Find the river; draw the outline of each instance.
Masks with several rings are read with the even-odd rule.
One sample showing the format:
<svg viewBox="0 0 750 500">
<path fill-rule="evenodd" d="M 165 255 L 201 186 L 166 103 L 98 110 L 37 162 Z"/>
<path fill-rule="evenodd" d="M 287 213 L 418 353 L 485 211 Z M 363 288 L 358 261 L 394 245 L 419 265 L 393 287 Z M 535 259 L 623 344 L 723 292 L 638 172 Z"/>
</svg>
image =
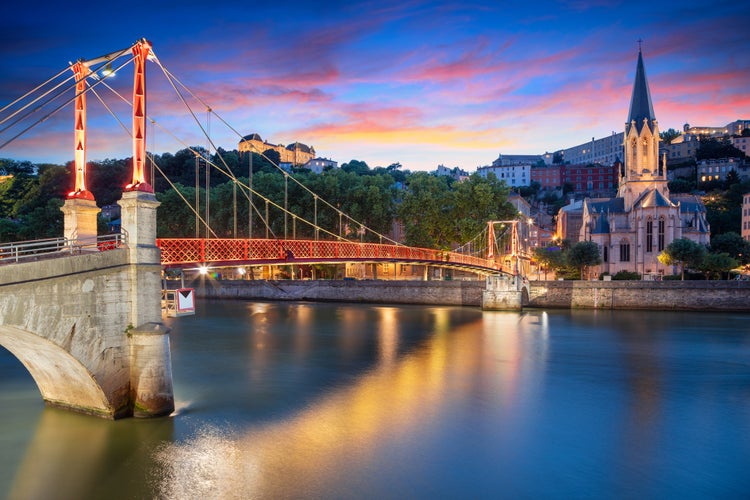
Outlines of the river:
<svg viewBox="0 0 750 500">
<path fill-rule="evenodd" d="M 750 317 L 741 314 L 599 311 L 482 312 L 478 308 L 216 301 L 199 301 L 197 316 L 170 319 L 176 412 L 169 419 L 108 421 L 45 407 L 30 376 L 16 359 L 0 347 L 0 495 L 13 499 L 165 498 L 750 498 Z"/>
</svg>

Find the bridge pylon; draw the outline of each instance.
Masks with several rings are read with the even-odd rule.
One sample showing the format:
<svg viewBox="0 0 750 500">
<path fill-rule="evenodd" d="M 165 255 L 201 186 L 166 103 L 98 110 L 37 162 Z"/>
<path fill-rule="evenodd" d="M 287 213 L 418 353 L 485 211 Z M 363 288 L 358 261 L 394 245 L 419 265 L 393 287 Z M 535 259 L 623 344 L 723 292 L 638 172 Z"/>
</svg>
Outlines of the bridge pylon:
<svg viewBox="0 0 750 500">
<path fill-rule="evenodd" d="M 169 331 L 161 322 L 161 272 L 160 251 L 156 244 L 156 209 L 160 205 L 152 191 L 124 191 L 120 201 L 122 228 L 128 237 L 129 267 L 129 300 L 131 311 L 131 327 L 127 332 L 130 348 L 130 400 L 134 417 L 160 416 L 171 413 L 174 409 Z"/>
</svg>

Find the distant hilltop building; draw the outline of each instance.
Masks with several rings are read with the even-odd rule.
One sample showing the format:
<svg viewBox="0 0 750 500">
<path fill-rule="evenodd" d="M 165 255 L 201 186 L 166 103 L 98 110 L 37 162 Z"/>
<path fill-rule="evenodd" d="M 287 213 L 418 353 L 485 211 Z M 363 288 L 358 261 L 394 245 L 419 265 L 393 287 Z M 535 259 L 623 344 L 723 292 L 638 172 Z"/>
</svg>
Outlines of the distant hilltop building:
<svg viewBox="0 0 750 500">
<path fill-rule="evenodd" d="M 450 177 L 457 181 L 461 181 L 465 180 L 469 178 L 469 173 L 463 170 L 458 167 L 450 168 L 440 164 L 437 168 L 435 172 L 435 176 L 445 176 Z"/>
<path fill-rule="evenodd" d="M 575 164 L 593 164 L 612 165 L 616 162 L 622 160 L 624 153 L 624 134 L 612 132 L 610 136 L 598 139 L 592 138 L 590 142 L 585 143 L 569 148 L 560 151 L 561 156 L 564 163 Z"/>
<path fill-rule="evenodd" d="M 617 195 L 612 198 L 584 198 L 581 209 L 581 225 L 577 240 L 594 242 L 599 246 L 602 263 L 597 270 L 613 274 L 623 270 L 643 274 L 673 274 L 673 269 L 659 262 L 658 255 L 675 239 L 686 238 L 701 244 L 708 244 L 710 233 L 705 207 L 699 197 L 685 194 L 671 195 L 668 186 L 665 157 L 659 162 L 659 128 L 654 112 L 643 62 L 642 54 L 639 49 L 636 73 L 629 113 L 624 132 L 624 163 L 620 171 Z M 571 207 L 557 219 L 574 215 L 575 209 Z"/>
<path fill-rule="evenodd" d="M 507 155 L 499 154 L 498 158 L 492 162 L 492 167 L 499 167 L 523 165 L 534 165 L 544 158 L 540 155 Z"/>
<path fill-rule="evenodd" d="M 329 159 L 323 158 L 315 158 L 307 161 L 302 167 L 308 169 L 313 173 L 320 174 L 325 170 L 329 168 L 335 169 L 338 168 L 338 162 Z"/>
<path fill-rule="evenodd" d="M 498 180 L 504 181 L 510 187 L 529 186 L 531 181 L 531 163 L 504 165 L 494 165 L 490 166 L 478 167 L 477 172 L 479 175 L 486 178 L 490 173 L 494 174 Z"/>
<path fill-rule="evenodd" d="M 685 124 L 680 135 L 675 138 L 668 144 L 662 145 L 670 162 L 680 162 L 695 159 L 700 143 L 702 137 L 714 138 L 718 139 L 728 137 L 733 146 L 750 156 L 750 138 L 747 131 L 750 130 L 750 120 L 736 120 L 722 127 L 715 127 L 701 126 L 697 127 Z"/>
<path fill-rule="evenodd" d="M 316 158 L 316 153 L 314 148 L 298 142 L 293 143 L 287 146 L 281 145 L 277 145 L 264 141 L 259 134 L 254 133 L 243 137 L 239 144 L 238 149 L 240 153 L 245 152 L 252 152 L 260 154 L 265 153 L 269 150 L 278 152 L 280 159 L 280 163 L 286 163 L 294 165 L 302 165 Z"/>
</svg>

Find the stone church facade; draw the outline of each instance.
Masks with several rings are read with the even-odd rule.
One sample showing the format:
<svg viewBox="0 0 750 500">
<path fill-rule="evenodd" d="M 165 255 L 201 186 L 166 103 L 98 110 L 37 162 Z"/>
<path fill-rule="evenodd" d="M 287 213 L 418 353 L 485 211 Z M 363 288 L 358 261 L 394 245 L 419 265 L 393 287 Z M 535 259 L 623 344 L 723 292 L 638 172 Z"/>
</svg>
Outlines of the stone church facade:
<svg viewBox="0 0 750 500">
<path fill-rule="evenodd" d="M 674 239 L 687 238 L 702 244 L 709 244 L 710 232 L 704 204 L 698 196 L 686 194 L 669 194 L 665 157 L 659 162 L 659 128 L 654 112 L 644 67 L 642 54 L 639 49 L 636 73 L 628 119 L 625 125 L 624 138 L 624 162 L 619 174 L 619 187 L 615 198 L 587 198 L 583 200 L 583 212 L 579 240 L 593 241 L 599 245 L 602 264 L 598 267 L 597 272 L 614 274 L 620 271 L 636 272 L 642 275 L 655 275 L 674 274 L 677 270 L 672 266 L 666 266 L 658 261 L 658 256 Z"/>
</svg>

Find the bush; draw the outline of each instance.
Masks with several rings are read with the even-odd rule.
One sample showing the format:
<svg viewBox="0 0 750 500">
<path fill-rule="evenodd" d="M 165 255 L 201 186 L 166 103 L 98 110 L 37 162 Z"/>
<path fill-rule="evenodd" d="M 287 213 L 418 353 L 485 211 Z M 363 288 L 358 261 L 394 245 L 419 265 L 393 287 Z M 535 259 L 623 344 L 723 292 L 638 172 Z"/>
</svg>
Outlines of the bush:
<svg viewBox="0 0 750 500">
<path fill-rule="evenodd" d="M 641 280 L 641 276 L 638 272 L 633 272 L 622 270 L 612 276 L 612 280 Z"/>
</svg>

